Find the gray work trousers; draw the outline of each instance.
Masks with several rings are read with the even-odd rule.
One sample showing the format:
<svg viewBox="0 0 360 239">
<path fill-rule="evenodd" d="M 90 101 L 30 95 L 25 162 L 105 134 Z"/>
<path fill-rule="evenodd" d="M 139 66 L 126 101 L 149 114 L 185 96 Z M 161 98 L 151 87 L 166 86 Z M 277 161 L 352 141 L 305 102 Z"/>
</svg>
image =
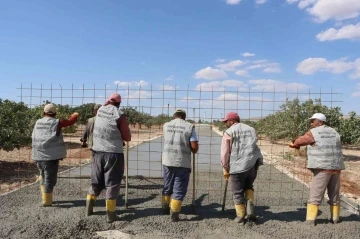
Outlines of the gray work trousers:
<svg viewBox="0 0 360 239">
<path fill-rule="evenodd" d="M 183 200 L 187 193 L 191 169 L 187 168 L 179 167 L 170 167 L 163 165 L 164 185 L 162 195 L 167 196 L 172 196 L 173 199 L 183 201 Z"/>
<path fill-rule="evenodd" d="M 257 167 L 256 165 L 247 171 L 240 173 L 235 174 L 231 174 L 230 177 L 233 194 L 233 200 L 235 205 L 244 204 L 245 204 L 245 199 L 244 194 L 247 189 L 253 190 L 253 184 L 257 176 Z"/>
<path fill-rule="evenodd" d="M 124 172 L 124 153 L 112 153 L 98 152 L 94 151 L 93 156 L 92 166 L 91 173 L 91 186 L 89 190 L 89 194 L 95 196 L 99 196 L 102 190 L 106 188 L 106 193 L 105 197 L 107 201 L 108 200 L 117 199 L 120 189 L 121 182 Z"/>
<path fill-rule="evenodd" d="M 310 191 L 310 198 L 309 203 L 312 204 L 316 205 L 320 205 L 324 197 L 325 191 L 327 189 L 329 199 L 328 203 L 331 205 L 339 205 L 340 201 L 340 173 L 338 174 L 332 174 L 322 170 L 314 169 L 316 170 L 312 170 L 313 174 L 313 177 L 311 182 Z"/>
<path fill-rule="evenodd" d="M 40 185 L 44 185 L 44 192 L 47 193 L 52 193 L 55 186 L 57 182 L 57 176 L 58 170 L 59 160 L 40 161 L 36 161 L 36 164 L 40 172 L 41 179 L 40 181 Z"/>
</svg>

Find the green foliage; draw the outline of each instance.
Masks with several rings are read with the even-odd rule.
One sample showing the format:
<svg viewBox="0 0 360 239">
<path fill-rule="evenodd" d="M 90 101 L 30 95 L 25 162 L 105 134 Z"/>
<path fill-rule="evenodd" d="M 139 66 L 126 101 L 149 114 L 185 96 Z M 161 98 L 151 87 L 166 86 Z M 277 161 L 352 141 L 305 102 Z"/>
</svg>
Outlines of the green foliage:
<svg viewBox="0 0 360 239">
<path fill-rule="evenodd" d="M 127 119 L 129 124 L 133 126 L 134 128 L 136 125 L 138 117 L 139 119 L 140 111 L 139 113 L 136 109 L 136 107 L 123 107 L 121 110 L 126 116 Z"/>
<path fill-rule="evenodd" d="M 272 141 L 283 139 L 292 140 L 306 133 L 310 128 L 310 123 L 308 119 L 310 117 L 315 113 L 320 112 L 324 114 L 327 118 L 327 122 L 326 124 L 338 131 L 340 135 L 344 136 L 345 131 L 340 127 L 346 122 L 342 117 L 341 109 L 338 107 L 330 108 L 324 105 L 322 105 L 320 100 L 311 100 L 301 103 L 297 98 L 291 101 L 287 100 L 280 108 L 282 110 L 268 116 L 257 123 L 257 129 L 259 134 L 266 135 Z M 344 141 L 342 137 L 343 143 L 354 142 L 354 140 Z M 354 118 L 351 125 L 354 127 Z"/>
<path fill-rule="evenodd" d="M 342 144 L 349 144 L 353 145 L 360 144 L 360 119 L 355 112 L 350 112 L 347 119 L 342 118 L 342 114 L 339 107 L 332 108 L 322 105 L 320 100 L 301 102 L 296 99 L 291 101 L 288 100 L 281 106 L 279 111 L 266 117 L 258 122 L 243 120 L 241 122 L 254 127 L 258 133 L 268 137 L 273 141 L 284 139 L 292 140 L 303 134 L 311 128 L 308 119 L 313 113 L 320 112 L 325 114 L 327 118 L 327 124 L 337 130 L 341 136 Z M 31 141 L 31 135 L 35 122 L 43 116 L 43 109 L 44 105 L 51 102 L 44 101 L 43 104 L 31 109 L 24 104 L 12 101 L 0 99 L 0 149 L 8 151 L 24 146 L 30 145 Z M 172 120 L 172 118 L 165 114 L 155 116 L 137 111 L 137 107 L 123 107 L 122 110 L 127 117 L 129 124 L 134 126 L 138 123 L 140 128 L 144 124 L 148 129 L 155 125 L 161 128 L 163 124 Z M 57 113 L 56 118 L 63 119 L 67 119 L 73 112 L 79 112 L 79 119 L 78 123 L 85 124 L 88 118 L 92 118 L 94 104 L 85 104 L 75 107 L 67 105 L 54 104 L 57 109 Z M 219 120 L 215 120 L 211 123 L 221 131 L 226 130 L 226 125 Z M 63 129 L 63 133 L 74 133 L 77 125 Z M 195 123 L 193 120 L 187 119 L 188 122 Z M 199 123 L 203 122 L 199 119 Z"/>
<path fill-rule="evenodd" d="M 95 104 L 93 103 L 87 103 L 74 108 L 73 111 L 74 112 L 78 112 L 79 114 L 78 123 L 81 124 L 86 124 L 87 120 L 92 117 L 94 116 L 94 108 Z"/>
<path fill-rule="evenodd" d="M 341 136 L 342 142 L 345 144 L 356 145 L 360 144 L 360 118 L 356 116 L 356 112 L 350 112 L 349 114 L 349 118 L 341 120 L 340 126 L 338 130 L 338 131 Z"/>
<path fill-rule="evenodd" d="M 212 124 L 217 127 L 218 127 L 219 130 L 222 131 L 226 130 L 226 126 L 225 123 L 219 120 L 214 120 Z"/>
<path fill-rule="evenodd" d="M 29 114 L 29 108 L 23 103 L 17 103 L 13 101 L 0 99 L 0 148 L 6 151 L 10 151 L 23 146 L 31 144 L 31 138 L 32 128 L 28 126 L 31 124 L 32 118 L 31 114 Z"/>
</svg>

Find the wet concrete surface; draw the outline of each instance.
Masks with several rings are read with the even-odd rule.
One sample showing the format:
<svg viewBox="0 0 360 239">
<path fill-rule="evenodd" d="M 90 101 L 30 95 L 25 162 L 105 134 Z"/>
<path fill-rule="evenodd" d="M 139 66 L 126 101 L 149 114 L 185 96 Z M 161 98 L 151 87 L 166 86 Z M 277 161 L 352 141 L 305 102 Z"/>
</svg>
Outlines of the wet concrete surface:
<svg viewBox="0 0 360 239">
<path fill-rule="evenodd" d="M 111 224 L 106 223 L 104 193 L 97 199 L 94 216 L 85 217 L 85 204 L 86 194 L 90 184 L 89 179 L 72 179 L 60 178 L 54 192 L 54 203 L 52 207 L 40 208 L 41 198 L 39 186 L 35 184 L 0 197 L 0 238 L 98 238 L 96 231 L 117 230 L 129 234 L 136 238 L 240 238 L 360 238 L 360 220 L 358 216 L 352 215 L 342 209 L 340 213 L 341 223 L 334 225 L 327 220 L 329 216 L 329 207 L 324 201 L 320 208 L 316 226 L 309 226 L 303 223 L 306 213 L 305 203 L 308 197 L 308 189 L 302 184 L 282 173 L 270 165 L 260 166 L 258 178 L 255 183 L 256 211 L 258 219 L 257 224 L 241 226 L 232 221 L 236 217 L 232 200 L 231 187 L 229 183 L 225 211 L 221 212 L 221 205 L 224 187 L 224 180 L 222 174 L 219 170 L 219 145 L 210 146 L 210 141 L 218 143 L 219 138 L 214 132 L 213 136 L 201 134 L 202 130 L 211 134 L 210 130 L 200 128 L 199 142 L 204 150 L 207 141 L 209 145 L 208 150 L 199 151 L 199 165 L 202 159 L 206 164 L 212 166 L 204 170 L 200 169 L 196 171 L 195 212 L 191 208 L 192 194 L 192 182 L 190 182 L 187 196 L 184 201 L 180 216 L 181 221 L 177 223 L 170 222 L 168 215 L 161 215 L 161 191 L 162 179 L 133 178 L 129 179 L 129 208 L 124 208 L 124 187 L 122 187 L 117 203 L 119 220 Z"/>
</svg>

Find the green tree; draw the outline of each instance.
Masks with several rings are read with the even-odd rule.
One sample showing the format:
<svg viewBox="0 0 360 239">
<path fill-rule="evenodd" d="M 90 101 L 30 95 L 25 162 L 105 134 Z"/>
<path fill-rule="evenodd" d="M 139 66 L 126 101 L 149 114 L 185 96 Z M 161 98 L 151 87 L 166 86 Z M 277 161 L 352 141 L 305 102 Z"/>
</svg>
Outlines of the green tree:
<svg viewBox="0 0 360 239">
<path fill-rule="evenodd" d="M 341 139 L 344 144 L 357 145 L 360 143 L 360 118 L 355 115 L 357 114 L 353 111 L 349 113 L 349 118 L 345 119 L 342 119 L 340 126 L 338 130 L 339 134 L 341 135 Z"/>
<path fill-rule="evenodd" d="M 86 103 L 88 104 L 83 104 L 74 108 L 74 112 L 78 112 L 79 114 L 78 123 L 81 124 L 86 124 L 88 119 L 93 117 L 94 108 L 95 104 L 93 103 Z"/>
<path fill-rule="evenodd" d="M 13 101 L 0 99 L 0 148 L 6 151 L 10 151 L 16 148 L 29 145 L 31 144 L 31 140 L 32 128 L 28 126 L 31 124 L 32 117 L 29 113 L 29 109 L 23 102 L 17 103 Z"/>
<path fill-rule="evenodd" d="M 126 116 L 129 124 L 133 126 L 134 128 L 136 125 L 137 121 L 139 117 L 140 112 L 138 112 L 136 107 L 132 107 L 128 106 L 129 107 L 123 107 L 121 110 Z"/>
</svg>

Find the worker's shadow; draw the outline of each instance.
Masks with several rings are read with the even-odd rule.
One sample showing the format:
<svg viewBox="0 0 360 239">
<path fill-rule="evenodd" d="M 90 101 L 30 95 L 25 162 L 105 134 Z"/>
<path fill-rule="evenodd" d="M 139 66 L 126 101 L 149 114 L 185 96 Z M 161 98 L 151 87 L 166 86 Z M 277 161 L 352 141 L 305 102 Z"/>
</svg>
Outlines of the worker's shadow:
<svg viewBox="0 0 360 239">
<path fill-rule="evenodd" d="M 299 222 L 301 223 L 305 221 L 306 217 L 306 208 L 296 208 L 296 211 L 273 212 L 272 212 L 270 207 L 266 206 L 257 206 L 256 208 L 257 222 L 258 224 L 262 224 L 268 221 L 272 221 L 272 220 L 276 221 L 289 222 Z M 343 217 L 345 216 L 340 216 L 340 222 L 351 221 L 359 221 L 360 223 L 360 218 L 354 214 L 350 214 L 350 215 Z M 330 224 L 333 223 L 328 220 L 329 219 L 321 218 L 317 218 L 316 220 L 316 224 Z M 321 209 L 319 209 L 318 212 L 317 217 L 321 216 L 323 213 Z"/>
<path fill-rule="evenodd" d="M 82 207 L 86 208 L 86 199 L 82 200 L 72 200 L 58 201 L 54 201 L 53 204 L 54 207 L 65 208 Z M 127 203 L 131 206 L 135 206 L 152 200 L 158 196 L 158 194 L 150 194 L 150 195 L 144 198 L 129 198 Z M 105 199 L 97 199 L 96 201 L 95 208 L 96 210 L 96 207 L 101 207 L 105 208 L 106 204 Z M 117 207 L 120 208 L 124 207 L 125 205 L 124 197 L 118 197 L 117 202 Z M 102 214 L 106 214 L 106 212 L 99 211 L 101 212 L 98 213 Z"/>
<path fill-rule="evenodd" d="M 144 208 L 137 208 L 133 207 L 134 203 L 133 205 L 129 199 L 129 208 L 126 210 L 122 211 L 118 211 L 118 215 L 120 220 L 124 220 L 131 221 L 140 218 L 159 215 L 163 215 L 165 217 L 171 217 L 168 215 L 164 215 L 160 204 L 160 202 L 158 207 Z M 203 195 L 196 199 L 195 202 L 195 208 L 191 203 L 189 204 L 183 204 L 182 209 L 181 207 L 180 220 L 183 221 L 197 221 L 202 219 L 201 215 L 200 215 L 202 210 L 203 210 L 200 206 L 205 197 L 209 195 L 205 194 L 204 194 Z M 137 203 L 141 205 L 142 202 Z M 158 195 L 152 195 L 155 197 Z M 207 210 L 211 208 L 207 207 Z M 141 199 L 135 199 L 138 200 L 143 200 Z M 197 210 L 201 209 L 200 211 Z"/>
<path fill-rule="evenodd" d="M 257 222 L 258 224 L 262 224 L 268 221 L 272 221 L 293 222 L 297 221 L 299 222 L 303 221 L 306 217 L 306 208 L 298 208 L 294 211 L 274 212 L 270 209 L 272 208 L 268 206 L 256 206 L 255 209 L 255 213 L 257 218 Z M 318 214 L 319 215 L 323 214 L 322 213 L 319 209 Z"/>
</svg>

